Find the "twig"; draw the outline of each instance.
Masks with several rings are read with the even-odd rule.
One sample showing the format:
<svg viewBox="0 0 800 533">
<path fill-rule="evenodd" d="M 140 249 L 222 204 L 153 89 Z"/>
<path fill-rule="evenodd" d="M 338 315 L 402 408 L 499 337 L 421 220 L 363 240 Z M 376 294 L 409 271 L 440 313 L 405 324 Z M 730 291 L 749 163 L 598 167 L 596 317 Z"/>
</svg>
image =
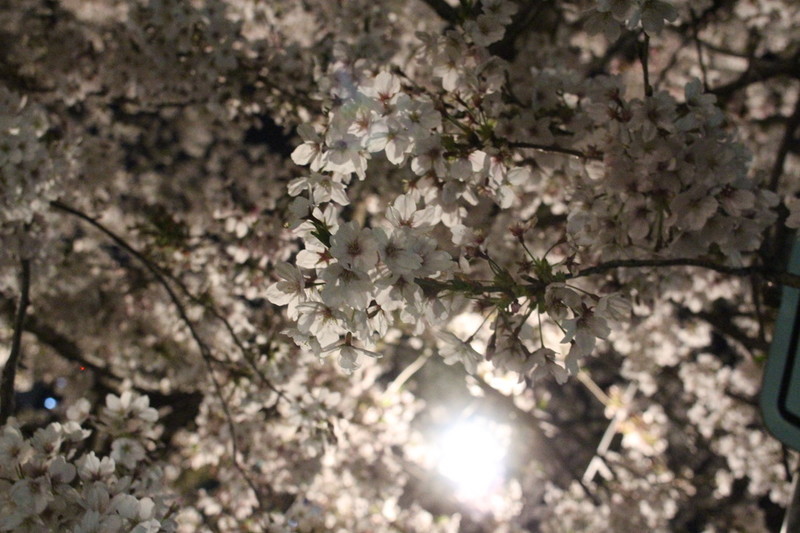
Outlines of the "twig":
<svg viewBox="0 0 800 533">
<path fill-rule="evenodd" d="M 769 348 L 769 344 L 765 339 L 753 338 L 749 336 L 736 325 L 731 314 L 717 309 L 710 311 L 701 311 L 695 312 L 676 301 L 670 302 L 675 306 L 679 313 L 691 316 L 707 322 L 710 326 L 720 334 L 738 343 L 742 348 L 748 352 L 753 359 L 766 352 Z"/>
<path fill-rule="evenodd" d="M 650 38 L 648 34 L 642 31 L 643 39 L 639 44 L 639 56 L 643 73 L 643 80 L 645 97 L 651 97 L 653 94 L 653 88 L 650 83 L 648 61 L 649 63 L 649 48 Z"/>
<path fill-rule="evenodd" d="M 596 58 L 589 66 L 587 73 L 588 77 L 592 78 L 602 74 L 608 74 L 609 66 L 613 59 L 619 55 L 627 56 L 629 50 L 635 49 L 636 44 L 636 34 L 628 30 L 624 30 L 618 39 L 607 48 L 603 56 Z"/>
<path fill-rule="evenodd" d="M 214 306 L 203 301 L 198 297 L 191 293 L 186 285 L 178 278 L 165 270 L 164 274 L 178 286 L 185 296 L 208 311 L 216 318 L 221 321 L 234 343 L 240 351 L 245 360 L 264 385 L 268 387 L 280 397 L 288 401 L 291 401 L 282 390 L 278 389 L 264 374 L 257 366 L 250 353 L 226 317 L 219 312 Z"/>
<path fill-rule="evenodd" d="M 664 66 L 659 73 L 656 82 L 656 86 L 662 86 L 670 70 L 677 64 L 679 56 L 690 39 L 684 35 L 679 46 L 670 54 L 669 60 L 664 63 Z"/>
<path fill-rule="evenodd" d="M 506 27 L 504 36 L 501 40 L 490 45 L 489 49 L 490 53 L 512 63 L 518 52 L 514 46 L 517 38 L 525 32 L 537 33 L 543 30 L 555 31 L 555 26 L 548 23 L 550 18 L 542 16 L 542 12 L 546 7 L 555 10 L 555 6 L 544 1 L 532 0 L 523 7 L 520 7 L 519 11 L 510 24 Z"/>
<path fill-rule="evenodd" d="M 145 267 L 155 278 L 158 283 L 162 285 L 168 294 L 170 299 L 175 306 L 181 319 L 189 329 L 191 335 L 199 347 L 202 355 L 212 361 L 222 363 L 213 356 L 205 344 L 199 337 L 193 324 L 189 318 L 184 306 L 167 280 L 161 269 L 121 237 L 94 218 L 59 201 L 51 201 L 51 206 L 80 218 L 101 231 L 141 262 Z"/>
<path fill-rule="evenodd" d="M 754 265 L 743 267 L 734 267 L 722 265 L 704 259 L 676 258 L 678 259 L 622 260 L 615 260 L 581 270 L 572 275 L 568 275 L 566 279 L 571 279 L 604 273 L 621 268 L 659 268 L 685 266 L 691 266 L 703 268 L 730 275 L 746 277 L 755 275 L 772 282 L 795 288 L 800 288 L 800 275 L 794 274 L 784 271 L 778 271 Z"/>
<path fill-rule="evenodd" d="M 146 257 L 121 237 L 90 216 L 59 201 L 51 201 L 51 206 L 75 216 L 87 222 L 108 236 L 116 243 L 138 259 L 165 289 L 176 308 L 181 319 L 189 330 L 191 336 L 197 345 L 212 382 L 216 395 L 220 401 L 221 407 L 231 435 L 233 465 L 254 492 L 259 508 L 264 506 L 260 491 L 239 462 L 237 436 L 233 419 L 222 392 L 222 388 L 214 373 L 212 362 L 217 362 L 207 345 L 203 342 L 189 317 L 182 303 L 160 269 Z"/>
<path fill-rule="evenodd" d="M 430 357 L 430 352 L 423 352 L 414 362 L 403 370 L 389 385 L 386 390 L 387 394 L 392 394 L 397 393 L 412 376 L 423 367 Z"/>
<path fill-rule="evenodd" d="M 11 350 L 0 377 L 0 426 L 5 424 L 14 411 L 14 385 L 17 367 L 21 354 L 21 339 L 25 322 L 27 308 L 29 304 L 30 272 L 30 260 L 22 258 L 20 262 L 20 297 L 15 316 Z"/>
<path fill-rule="evenodd" d="M 709 91 L 707 70 L 704 62 L 702 48 L 699 36 L 699 21 L 694 9 L 690 7 L 689 9 L 692 20 L 692 26 L 693 34 L 698 61 L 701 71 L 704 93 Z"/>
<path fill-rule="evenodd" d="M 555 145 L 546 145 L 523 142 L 510 142 L 507 146 L 514 148 L 524 148 L 538 150 L 540 151 L 557 153 L 574 156 L 582 159 L 602 161 L 602 157 L 599 155 L 584 153 L 578 150 L 562 147 Z"/>
</svg>

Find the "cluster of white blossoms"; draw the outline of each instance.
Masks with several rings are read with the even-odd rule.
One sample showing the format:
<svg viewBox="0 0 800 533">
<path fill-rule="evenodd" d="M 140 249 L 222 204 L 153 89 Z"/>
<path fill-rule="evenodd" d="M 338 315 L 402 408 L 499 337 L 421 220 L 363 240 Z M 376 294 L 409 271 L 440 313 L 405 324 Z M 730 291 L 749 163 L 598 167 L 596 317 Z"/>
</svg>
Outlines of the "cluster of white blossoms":
<svg viewBox="0 0 800 533">
<path fill-rule="evenodd" d="M 441 97 L 403 82 L 399 74 L 381 71 L 375 74 L 341 65 L 334 66 L 332 89 L 333 105 L 321 130 L 306 124 L 298 129 L 304 141 L 291 156 L 297 164 L 309 166 L 310 175 L 296 179 L 289 185 L 295 232 L 305 244 L 293 266 L 284 263 L 276 268 L 282 280 L 270 286 L 267 295 L 274 304 L 285 305 L 298 326 L 289 332 L 296 342 L 319 355 L 337 353 L 342 367 L 349 371 L 357 369 L 360 353 L 377 357 L 375 346 L 391 327 L 401 326 L 420 336 L 428 327 L 440 330 L 435 336 L 446 363 L 461 361 L 470 373 L 485 356 L 449 331 L 440 331 L 464 308 L 465 298 L 482 298 L 495 307 L 491 338 L 487 342 L 486 357 L 497 367 L 524 375 L 550 371 L 561 382 L 567 377 L 555 351 L 545 345 L 541 325 L 542 316 L 563 331 L 561 343 L 571 345 L 565 361 L 571 374 L 577 372 L 579 359 L 592 351 L 598 338 L 608 337 L 608 320 L 624 319 L 629 307 L 619 295 L 597 296 L 565 283 L 569 273 L 555 269 L 543 256 L 532 256 L 525 246 L 524 227 L 512 228 L 517 248 L 526 248 L 527 269 L 520 278 L 486 254 L 492 243 L 481 243 L 481 220 L 471 220 L 468 213 L 489 201 L 504 210 L 519 204 L 519 196 L 537 184 L 531 168 L 514 162 L 517 157 L 498 140 L 493 129 L 506 122 L 500 93 L 504 80 L 503 65 L 484 48 L 501 37 L 515 6 L 506 2 L 483 3 L 484 13 L 460 31 L 452 31 L 441 37 L 422 36 L 431 77 L 453 95 Z M 369 182 L 369 166 L 381 152 L 389 164 L 409 172 L 405 191 L 387 205 L 382 216 L 370 216 L 368 228 L 356 221 L 341 222 L 350 205 L 351 176 Z M 555 127 L 562 96 L 554 85 L 536 92 L 533 102 Z M 469 280 L 477 261 L 488 263 L 494 281 L 487 285 Z M 546 126 L 538 141 L 553 142 Z M 513 122 L 508 129 L 524 129 Z"/>
<path fill-rule="evenodd" d="M 174 530 L 174 525 L 166 517 L 169 510 L 163 495 L 161 468 L 152 464 L 149 457 L 158 414 L 150 405 L 147 397 L 125 392 L 121 396 L 107 395 L 105 407 L 97 419 L 100 433 L 86 428 L 90 405 L 87 400 L 79 400 L 68 411 L 69 421 L 51 423 L 27 437 L 13 418 L 4 426 L 0 435 L 0 531 L 71 531 L 77 533 L 105 531 L 128 531 L 143 533 Z M 110 453 L 102 457 L 87 449 L 89 436 L 110 441 Z"/>
<path fill-rule="evenodd" d="M 49 209 L 49 201 L 55 199 L 60 192 L 58 185 L 69 177 L 71 172 L 70 154 L 62 144 L 46 137 L 51 126 L 44 109 L 3 86 L 0 86 L 0 232 L 5 233 L 22 224 L 30 224 L 35 216 Z"/>
<path fill-rule="evenodd" d="M 296 267 L 281 265 L 277 270 L 283 279 L 267 291 L 272 303 L 289 305 L 289 317 L 297 319 L 297 329 L 290 334 L 317 354 L 338 353 L 341 365 L 350 372 L 358 366 L 359 353 L 376 356 L 374 339 L 385 336 L 390 327 L 402 322 L 418 335 L 428 326 L 442 326 L 463 304 L 455 292 L 441 299 L 439 281 L 456 271 L 457 265 L 432 233 L 439 224 L 450 229 L 453 244 L 466 245 L 469 229 L 462 223 L 466 213 L 460 199 L 476 205 L 476 188 L 483 187 L 503 205 L 509 198 L 509 185 L 524 169 L 508 170 L 501 161 L 495 161 L 482 150 L 474 150 L 456 159 L 448 156 L 445 144 L 455 142 L 454 137 L 444 137 L 442 118 L 430 99 L 413 97 L 402 86 L 399 77 L 386 71 L 367 77 L 355 86 L 350 72 L 342 71 L 333 94 L 343 103 L 332 110 L 323 136 L 308 126 L 299 129 L 306 141 L 292 153 L 295 163 L 309 165 L 312 175 L 292 181 L 288 190 L 297 197 L 293 205 L 298 235 L 303 236 L 306 248 L 297 255 Z M 414 185 L 387 206 L 383 219 L 366 228 L 354 221 L 338 224 L 341 207 L 350 204 L 345 190 L 353 174 L 364 180 L 371 155 L 382 151 L 391 165 L 408 166 L 416 177 Z M 474 372 L 477 354 L 452 334 L 444 338 L 446 361 L 461 360 Z M 460 75 L 454 71 L 443 75 L 444 79 Z M 305 270 L 313 270 L 313 276 L 307 281 Z"/>
<path fill-rule="evenodd" d="M 663 0 L 596 0 L 596 7 L 591 10 L 586 24 L 588 31 L 596 33 L 603 33 L 611 40 L 617 39 L 623 29 L 636 29 L 640 28 L 647 33 L 659 33 L 663 28 L 665 22 L 673 22 L 677 19 L 678 13 L 671 3 Z"/>
<path fill-rule="evenodd" d="M 359 354 L 375 355 L 375 344 L 393 326 L 401 324 L 418 336 L 428 327 L 442 328 L 464 308 L 464 298 L 477 299 L 492 308 L 492 334 L 485 340 L 485 357 L 500 368 L 528 375 L 549 369 L 560 381 L 566 378 L 557 353 L 546 344 L 541 319 L 563 331 L 562 344 L 570 344 L 564 361 L 570 374 L 578 371 L 578 361 L 609 335 L 609 321 L 625 320 L 630 308 L 619 294 L 599 296 L 568 282 L 578 272 L 570 269 L 568 261 L 707 257 L 736 264 L 759 247 L 764 229 L 776 221 L 777 194 L 757 187 L 747 174 L 748 154 L 731 133 L 723 115 L 696 79 L 686 85 L 683 103 L 664 91 L 653 94 L 648 85 L 644 99 L 627 99 L 622 77 L 583 78 L 567 71 L 532 71 L 535 85 L 527 96 L 510 92 L 505 64 L 485 48 L 502 38 L 516 6 L 500 1 L 482 4 L 483 13 L 441 36 L 420 34 L 425 64 L 416 69 L 416 77 L 358 67 L 358 62 L 332 66 L 331 107 L 324 124 L 299 128 L 304 141 L 291 155 L 296 164 L 309 166 L 311 174 L 291 182 L 293 226 L 306 245 L 293 266 L 283 265 L 277 270 L 284 280 L 271 286 L 268 298 L 277 305 L 289 304 L 289 317 L 298 320 L 291 337 L 317 354 L 338 353 L 343 367 L 352 372 L 358 365 Z M 510 224 L 511 245 L 484 241 L 485 227 L 494 224 L 491 213 L 520 212 L 533 215 L 538 207 L 567 211 L 568 246 L 553 259 L 530 250 L 525 239 L 531 224 Z M 348 194 L 365 188 L 373 172 L 387 172 L 374 157 L 379 153 L 402 174 L 406 189 L 383 207 L 368 208 L 369 215 L 353 213 Z M 675 14 L 666 2 L 651 1 L 598 7 L 654 33 Z M 471 373 L 484 357 L 464 340 L 441 330 L 436 336 L 446 362 L 461 361 Z M 549 172 L 565 173 L 568 189 L 549 199 L 541 184 Z M 524 158 L 529 149 L 547 153 L 545 157 Z M 488 274 L 491 283 L 474 281 Z"/>
<path fill-rule="evenodd" d="M 716 251 L 722 260 L 741 265 L 743 255 L 758 249 L 764 229 L 775 222 L 778 196 L 769 190 L 759 188 L 747 175 L 748 153 L 727 128 L 723 114 L 714 104 L 715 96 L 704 94 L 699 79 L 686 84 L 684 103 L 663 91 L 643 99 L 625 100 L 619 80 L 608 79 L 600 82 L 588 95 L 586 109 L 591 119 L 605 126 L 581 144 L 599 149 L 603 155 L 604 168 L 599 176 L 588 175 L 580 184 L 571 204 L 568 228 L 577 244 L 605 257 L 696 257 Z"/>
</svg>

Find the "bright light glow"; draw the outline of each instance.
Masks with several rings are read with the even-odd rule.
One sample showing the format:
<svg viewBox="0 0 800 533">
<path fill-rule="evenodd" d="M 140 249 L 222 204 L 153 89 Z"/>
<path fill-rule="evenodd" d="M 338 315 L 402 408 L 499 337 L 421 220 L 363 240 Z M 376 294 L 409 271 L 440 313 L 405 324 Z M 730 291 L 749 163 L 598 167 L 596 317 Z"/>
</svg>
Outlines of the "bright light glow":
<svg viewBox="0 0 800 533">
<path fill-rule="evenodd" d="M 445 432 L 440 442 L 438 470 L 455 484 L 459 497 L 470 500 L 479 500 L 493 492 L 502 483 L 506 450 L 508 443 L 508 435 L 503 428 L 484 419 L 470 419 L 455 423 Z"/>
<path fill-rule="evenodd" d="M 56 407 L 57 403 L 58 403 L 56 399 L 52 397 L 46 397 L 44 401 L 44 407 L 49 410 L 50 410 Z"/>
</svg>

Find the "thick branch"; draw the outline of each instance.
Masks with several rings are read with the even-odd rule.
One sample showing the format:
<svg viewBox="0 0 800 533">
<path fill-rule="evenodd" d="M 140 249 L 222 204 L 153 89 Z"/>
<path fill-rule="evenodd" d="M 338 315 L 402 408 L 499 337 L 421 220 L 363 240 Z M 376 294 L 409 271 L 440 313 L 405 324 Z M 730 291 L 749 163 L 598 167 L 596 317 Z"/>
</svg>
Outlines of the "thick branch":
<svg viewBox="0 0 800 533">
<path fill-rule="evenodd" d="M 568 278 L 575 278 L 604 273 L 621 268 L 657 268 L 687 266 L 699 267 L 734 276 L 748 277 L 754 275 L 775 283 L 795 288 L 800 288 L 800 275 L 795 274 L 784 271 L 779 271 L 753 265 L 744 267 L 734 267 L 718 264 L 702 259 L 681 258 L 676 259 L 626 260 L 615 260 L 581 270 Z"/>
<path fill-rule="evenodd" d="M 51 326 L 39 322 L 34 315 L 27 320 L 24 330 L 32 334 L 42 343 L 50 347 L 59 355 L 63 358 L 79 365 L 94 372 L 96 375 L 104 377 L 116 382 L 121 382 L 122 378 L 113 373 L 113 371 L 107 367 L 98 365 L 87 359 L 85 357 L 76 343 Z M 144 392 L 149 394 L 149 390 Z"/>
<path fill-rule="evenodd" d="M 11 350 L 0 378 L 0 426 L 5 424 L 14 411 L 14 385 L 17 367 L 21 354 L 21 339 L 25 322 L 26 313 L 29 302 L 30 272 L 30 261 L 22 258 L 21 262 L 20 289 L 20 297 L 15 316 Z"/>
<path fill-rule="evenodd" d="M 554 32 L 558 25 L 553 22 L 560 16 L 553 4 L 543 0 L 532 0 L 522 7 L 507 27 L 503 39 L 491 45 L 488 49 L 492 54 L 512 63 L 517 55 L 515 44 L 518 37 L 525 32 L 535 33 L 544 32 Z M 549 8 L 549 12 L 544 12 L 545 8 Z"/>
<path fill-rule="evenodd" d="M 458 19 L 458 14 L 456 10 L 446 2 L 443 0 L 421 0 L 426 4 L 434 11 L 445 21 L 451 24 L 455 24 Z"/>
</svg>

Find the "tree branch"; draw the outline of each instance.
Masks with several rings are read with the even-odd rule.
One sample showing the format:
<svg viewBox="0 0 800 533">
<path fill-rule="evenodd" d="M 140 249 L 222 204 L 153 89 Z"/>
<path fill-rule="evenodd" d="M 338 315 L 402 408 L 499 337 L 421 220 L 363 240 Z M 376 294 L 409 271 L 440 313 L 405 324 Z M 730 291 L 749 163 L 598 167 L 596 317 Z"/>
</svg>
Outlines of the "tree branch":
<svg viewBox="0 0 800 533">
<path fill-rule="evenodd" d="M 643 74 L 644 96 L 650 98 L 653 94 L 653 88 L 650 83 L 649 70 L 649 57 L 650 37 L 646 32 L 642 31 L 642 40 L 639 44 L 639 57 Z"/>
<path fill-rule="evenodd" d="M 728 99 L 736 92 L 754 83 L 765 81 L 772 78 L 785 75 L 794 78 L 798 78 L 798 72 L 800 72 L 800 56 L 796 56 L 788 59 L 782 59 L 753 58 L 745 71 L 736 79 L 724 85 L 711 89 L 710 93 L 716 95 L 721 103 Z"/>
<path fill-rule="evenodd" d="M 14 411 L 14 385 L 17 367 L 21 354 L 21 339 L 25 322 L 27 308 L 29 304 L 30 272 L 30 260 L 21 258 L 20 265 L 20 297 L 15 316 L 11 350 L 0 377 L 0 426 L 5 424 Z"/>
<path fill-rule="evenodd" d="M 264 509 L 263 498 L 260 491 L 238 460 L 239 453 L 236 428 L 228 405 L 222 392 L 222 387 L 214 374 L 213 362 L 220 363 L 213 355 L 210 349 L 200 337 L 188 315 L 184 306 L 162 272 L 160 268 L 153 263 L 125 240 L 96 220 L 88 215 L 59 201 L 53 201 L 49 204 L 55 208 L 77 217 L 87 222 L 108 236 L 116 243 L 137 258 L 165 289 L 176 308 L 181 319 L 189 330 L 191 336 L 198 347 L 207 370 L 228 426 L 231 437 L 233 466 L 237 470 L 254 493 L 259 508 Z"/>
<path fill-rule="evenodd" d="M 780 178 L 784 171 L 785 161 L 790 149 L 795 142 L 795 132 L 800 124 L 800 101 L 798 101 L 792 114 L 787 120 L 785 132 L 777 152 L 772 170 L 768 187 L 772 191 L 777 191 Z"/>
<path fill-rule="evenodd" d="M 699 36 L 699 20 L 693 8 L 689 8 L 692 20 L 691 26 L 693 31 L 693 36 L 698 63 L 701 71 L 703 87 L 705 92 L 709 90 L 707 70 L 704 61 L 702 48 Z"/>
<path fill-rule="evenodd" d="M 543 31 L 555 31 L 558 25 L 552 24 L 553 20 L 552 14 L 556 12 L 555 6 L 545 0 L 530 0 L 525 6 L 520 8 L 510 24 L 506 27 L 503 39 L 490 45 L 489 50 L 492 54 L 512 63 L 517 54 L 515 43 L 518 37 L 524 32 L 537 33 Z M 545 8 L 550 8 L 550 13 L 543 13 Z"/>
<path fill-rule="evenodd" d="M 49 325 L 41 323 L 33 316 L 28 319 L 24 329 L 33 335 L 42 343 L 50 347 L 63 358 L 79 365 L 94 372 L 97 376 L 101 376 L 116 382 L 121 382 L 124 380 L 115 374 L 108 367 L 100 366 L 86 359 L 77 344 Z"/>
<path fill-rule="evenodd" d="M 256 365 L 256 361 L 251 352 L 240 338 L 227 318 L 223 315 L 211 304 L 202 300 L 198 297 L 191 293 L 188 287 L 178 278 L 170 273 L 166 272 L 165 275 L 177 285 L 184 295 L 196 304 L 201 306 L 212 314 L 216 318 L 221 321 L 228 333 L 234 343 L 240 351 L 245 360 L 262 383 L 274 392 L 281 398 L 290 401 L 281 389 L 277 388 Z"/>
<path fill-rule="evenodd" d="M 458 19 L 458 14 L 456 10 L 446 2 L 443 0 L 421 0 L 427 5 L 445 21 L 451 24 L 455 24 Z"/>
<path fill-rule="evenodd" d="M 600 155 L 584 153 L 578 150 L 562 147 L 555 145 L 546 145 L 523 142 L 509 142 L 507 146 L 514 148 L 532 149 L 540 151 L 556 153 L 568 155 L 588 160 L 593 160 L 602 161 L 602 157 Z"/>
<path fill-rule="evenodd" d="M 681 315 L 702 320 L 709 324 L 717 333 L 736 342 L 753 357 L 766 352 L 769 348 L 769 344 L 765 339 L 757 338 L 752 338 L 734 323 L 732 314 L 723 312 L 717 308 L 707 312 L 703 310 L 696 312 L 678 302 L 673 301 L 672 303 Z"/>
<path fill-rule="evenodd" d="M 571 279 L 604 273 L 621 268 L 658 268 L 688 266 L 699 267 L 734 276 L 746 277 L 754 275 L 775 283 L 795 288 L 800 288 L 800 275 L 782 271 L 774 270 L 754 265 L 743 267 L 734 267 L 722 265 L 701 259 L 679 258 L 680 259 L 616 260 L 607 262 L 591 267 L 583 269 L 566 278 Z"/>
</svg>

